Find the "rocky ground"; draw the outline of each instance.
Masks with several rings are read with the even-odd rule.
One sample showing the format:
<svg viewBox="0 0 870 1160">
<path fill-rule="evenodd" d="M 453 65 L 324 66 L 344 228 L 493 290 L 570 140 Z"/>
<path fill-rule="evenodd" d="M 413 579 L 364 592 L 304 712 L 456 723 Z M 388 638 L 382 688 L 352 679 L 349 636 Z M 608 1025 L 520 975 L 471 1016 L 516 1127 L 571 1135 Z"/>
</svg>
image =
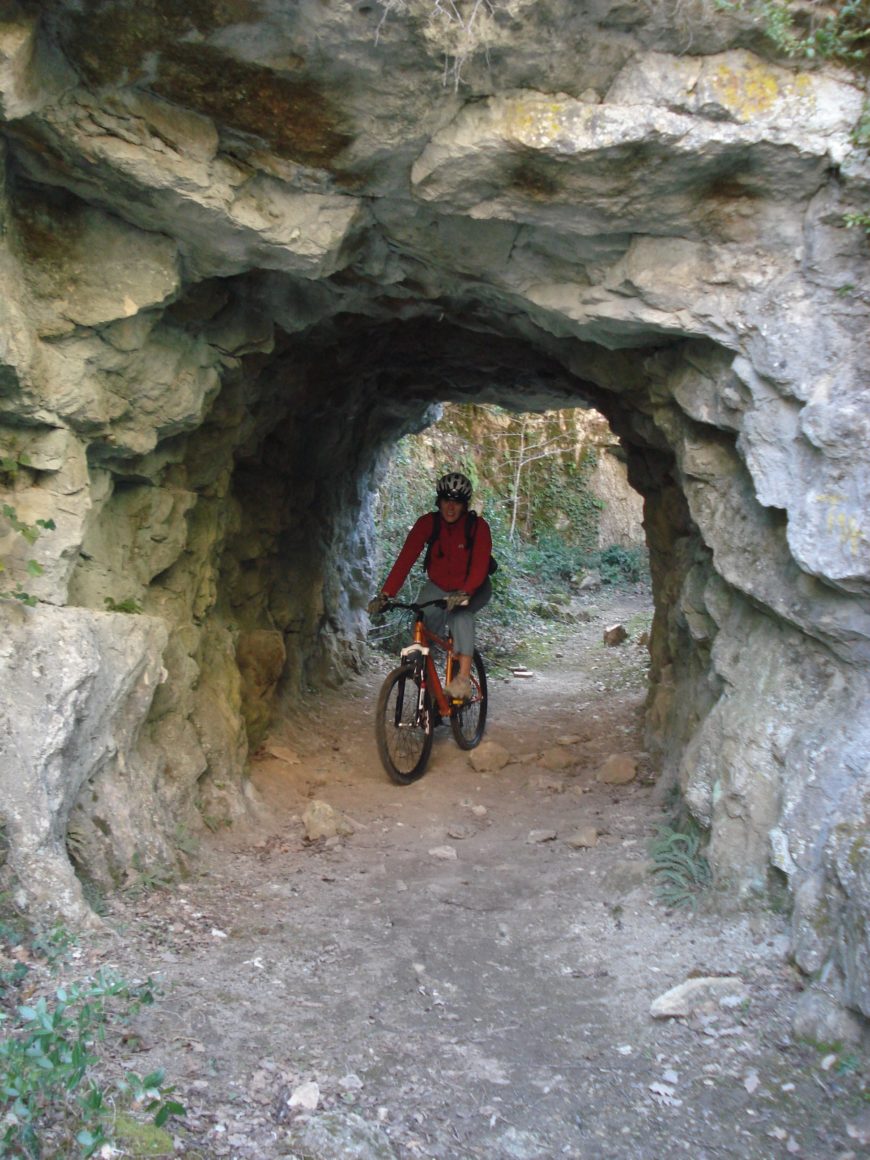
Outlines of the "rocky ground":
<svg viewBox="0 0 870 1160">
<path fill-rule="evenodd" d="M 363 680 L 306 704 L 274 733 L 252 767 L 259 804 L 255 823 L 218 834 L 200 853 L 191 880 L 171 889 L 150 889 L 112 901 L 107 919 L 124 937 L 90 953 L 132 977 L 150 974 L 161 982 L 162 999 L 138 1019 L 133 1064 L 140 1073 L 164 1066 L 187 1113 L 170 1124 L 174 1145 L 160 1154 L 194 1157 L 430 1160 L 573 1158 L 855 1157 L 869 1154 L 870 1112 L 859 1049 L 800 1041 L 790 1023 L 802 982 L 787 960 L 783 918 L 769 910 L 736 910 L 714 894 L 702 897 L 698 909 L 666 909 L 658 900 L 648 844 L 670 817 L 641 733 L 646 651 L 637 641 L 649 621 L 646 597 L 636 591 L 612 602 L 592 595 L 577 610 L 583 617 L 534 676 L 493 680 L 487 738 L 511 756 L 504 767 L 478 770 L 445 729 L 439 729 L 427 776 L 410 787 L 393 786 L 377 761 L 373 714 L 382 661 Z M 340 832 L 313 840 L 305 832 L 313 801 L 332 806 Z M 633 758 L 637 774 L 624 785 L 599 780 L 603 763 L 616 754 Z M 615 620 L 628 626 L 628 641 L 606 648 L 602 633 Z M 653 1001 L 688 982 L 669 1014 L 652 1014 Z"/>
</svg>

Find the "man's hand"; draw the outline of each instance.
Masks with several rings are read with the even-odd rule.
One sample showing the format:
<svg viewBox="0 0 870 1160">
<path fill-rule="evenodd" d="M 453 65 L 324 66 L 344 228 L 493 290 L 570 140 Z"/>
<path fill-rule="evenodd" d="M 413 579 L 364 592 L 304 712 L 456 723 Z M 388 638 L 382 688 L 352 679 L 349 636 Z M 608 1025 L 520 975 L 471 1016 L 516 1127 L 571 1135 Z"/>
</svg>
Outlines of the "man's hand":
<svg viewBox="0 0 870 1160">
<path fill-rule="evenodd" d="M 385 593 L 379 593 L 368 603 L 367 610 L 369 617 L 377 616 L 383 612 L 390 599 Z"/>
<path fill-rule="evenodd" d="M 446 610 L 449 612 L 456 608 L 467 604 L 470 598 L 468 593 L 461 590 L 449 593 L 446 599 Z"/>
</svg>

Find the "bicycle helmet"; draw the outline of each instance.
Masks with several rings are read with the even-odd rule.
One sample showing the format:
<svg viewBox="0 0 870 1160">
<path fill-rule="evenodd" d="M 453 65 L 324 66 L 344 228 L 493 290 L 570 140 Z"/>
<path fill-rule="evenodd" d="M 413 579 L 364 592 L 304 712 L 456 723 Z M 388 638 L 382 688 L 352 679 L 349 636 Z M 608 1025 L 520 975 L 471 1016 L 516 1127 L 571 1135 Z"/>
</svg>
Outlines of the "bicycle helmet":
<svg viewBox="0 0 870 1160">
<path fill-rule="evenodd" d="M 436 486 L 436 496 L 438 501 L 445 499 L 456 500 L 469 504 L 472 494 L 472 484 L 464 474 L 453 472 L 446 474 L 439 479 Z"/>
</svg>

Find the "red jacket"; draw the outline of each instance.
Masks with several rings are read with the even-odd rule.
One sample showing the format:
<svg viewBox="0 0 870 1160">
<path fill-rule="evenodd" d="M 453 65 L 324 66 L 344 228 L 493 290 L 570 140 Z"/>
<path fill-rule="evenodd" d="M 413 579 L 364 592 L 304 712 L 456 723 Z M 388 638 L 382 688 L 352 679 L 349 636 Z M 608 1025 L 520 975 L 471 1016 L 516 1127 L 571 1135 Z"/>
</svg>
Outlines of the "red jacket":
<svg viewBox="0 0 870 1160">
<path fill-rule="evenodd" d="M 469 568 L 469 547 L 466 543 L 466 516 L 462 515 L 453 525 L 449 524 L 442 517 L 439 538 L 432 546 L 427 573 L 430 580 L 445 591 L 463 590 L 471 595 L 483 584 L 488 575 L 492 544 L 490 528 L 482 517 L 477 517 L 473 539 L 473 549 Z M 387 595 L 393 598 L 402 587 L 412 567 L 425 547 L 433 531 L 434 513 L 430 512 L 419 518 L 410 531 L 403 547 L 381 590 Z"/>
</svg>

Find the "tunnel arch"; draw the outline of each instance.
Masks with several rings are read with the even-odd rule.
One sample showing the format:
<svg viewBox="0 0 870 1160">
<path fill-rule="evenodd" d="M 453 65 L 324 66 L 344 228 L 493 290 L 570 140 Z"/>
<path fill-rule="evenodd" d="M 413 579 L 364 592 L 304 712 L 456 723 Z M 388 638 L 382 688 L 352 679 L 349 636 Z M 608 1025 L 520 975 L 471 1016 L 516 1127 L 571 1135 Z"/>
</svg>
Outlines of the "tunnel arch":
<svg viewBox="0 0 870 1160">
<path fill-rule="evenodd" d="M 245 808 L 244 759 L 274 700 L 352 668 L 369 568 L 370 483 L 384 448 L 443 399 L 492 401 L 522 409 L 593 404 L 621 438 L 632 483 L 644 496 L 656 602 L 649 726 L 710 838 L 719 880 L 740 897 L 763 892 L 769 866 L 787 876 L 794 904 L 793 954 L 806 971 L 838 971 L 846 1001 L 870 1013 L 865 914 L 870 910 L 866 800 L 870 542 L 867 535 L 866 246 L 841 216 L 860 207 L 870 179 L 852 135 L 865 96 L 855 77 L 825 67 L 804 73 L 762 55 L 744 27 L 699 25 L 691 54 L 642 10 L 627 27 L 605 6 L 521 4 L 530 42 L 501 47 L 492 69 L 468 67 L 468 90 L 445 91 L 433 75 L 431 29 L 390 25 L 388 70 L 366 23 L 346 24 L 339 5 L 294 6 L 232 36 L 232 7 L 172 15 L 170 44 L 151 10 L 114 29 L 109 2 L 85 6 L 54 0 L 6 19 L 0 90 L 4 145 L 0 258 L 10 292 L 0 311 L 0 423 L 15 469 L 5 474 L 20 517 L 57 523 L 35 548 L 44 573 L 29 583 L 37 611 L 17 610 L 6 637 L 5 672 L 34 712 L 4 705 L 4 726 L 28 778 L 8 786 L 20 868 L 43 867 L 43 903 L 82 909 L 62 841 L 74 824 L 94 877 L 113 883 L 134 858 L 171 863 L 177 819 L 231 818 Z M 244 114 L 192 65 L 186 102 L 184 63 L 196 47 L 250 86 Z M 38 706 L 58 723 L 48 751 L 33 747 Z M 88 20 L 106 32 L 104 60 L 89 51 Z M 13 541 L 4 559 L 24 569 L 27 547 Z M 39 681 L 17 658 L 45 655 Z M 542 63 L 531 44 L 540 30 L 553 56 Z M 292 94 L 284 122 L 275 130 L 275 101 Z M 316 30 L 317 60 L 299 51 Z"/>
</svg>

